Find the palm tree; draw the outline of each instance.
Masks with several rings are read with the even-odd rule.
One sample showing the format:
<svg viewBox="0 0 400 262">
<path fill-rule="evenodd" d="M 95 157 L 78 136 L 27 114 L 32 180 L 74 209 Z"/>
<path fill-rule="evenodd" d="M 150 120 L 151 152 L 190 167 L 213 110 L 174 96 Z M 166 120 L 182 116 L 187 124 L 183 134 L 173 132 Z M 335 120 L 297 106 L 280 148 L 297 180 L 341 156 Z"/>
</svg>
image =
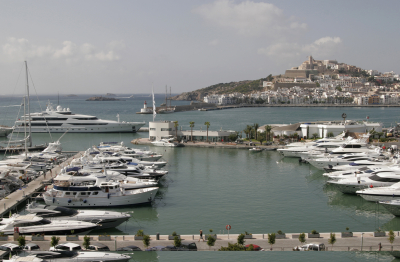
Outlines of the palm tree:
<svg viewBox="0 0 400 262">
<path fill-rule="evenodd" d="M 204 126 L 205 124 L 207 127 L 207 142 L 209 142 L 208 139 L 208 131 L 210 124 L 210 122 L 205 122 Z"/>
<path fill-rule="evenodd" d="M 193 128 L 195 125 L 194 126 L 195 122 L 191 121 L 190 123 L 191 131 L 191 142 L 193 142 Z"/>
<path fill-rule="evenodd" d="M 175 134 L 176 138 L 177 138 L 177 129 L 179 125 L 178 126 L 178 121 L 174 121 L 174 125 L 175 129 L 176 136 Z"/>
<path fill-rule="evenodd" d="M 273 128 L 269 125 L 267 125 L 265 126 L 266 138 L 267 142 L 270 141 L 270 133 L 272 129 Z"/>
<path fill-rule="evenodd" d="M 257 123 L 256 122 L 253 126 L 254 128 L 255 138 L 257 141 L 257 129 L 259 128 L 259 124 Z"/>
<path fill-rule="evenodd" d="M 251 134 L 253 129 L 251 125 L 247 125 L 245 130 L 244 130 L 246 134 L 247 136 L 248 134 L 248 138 L 251 139 Z"/>
</svg>

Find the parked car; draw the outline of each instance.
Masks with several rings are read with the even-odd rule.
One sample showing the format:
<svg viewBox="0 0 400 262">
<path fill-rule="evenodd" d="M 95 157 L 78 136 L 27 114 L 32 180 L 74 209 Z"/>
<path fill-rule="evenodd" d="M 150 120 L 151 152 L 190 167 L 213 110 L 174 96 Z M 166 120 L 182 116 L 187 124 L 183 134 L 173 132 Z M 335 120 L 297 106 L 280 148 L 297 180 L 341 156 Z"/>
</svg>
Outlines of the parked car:
<svg viewBox="0 0 400 262">
<path fill-rule="evenodd" d="M 325 251 L 325 245 L 322 243 L 309 243 L 311 244 L 306 244 L 301 246 L 297 246 L 293 248 L 293 251 Z"/>
<path fill-rule="evenodd" d="M 171 245 L 169 246 L 157 246 L 146 249 L 146 251 L 197 251 L 197 246 L 195 242 L 189 241 L 182 241 L 180 247 L 176 247 Z"/>
<path fill-rule="evenodd" d="M 139 247 L 132 245 L 124 247 L 121 248 L 118 248 L 117 251 L 142 251 Z"/>
<path fill-rule="evenodd" d="M 254 244 L 253 244 L 253 251 L 259 251 L 263 249 L 259 246 Z M 251 245 L 249 244 L 245 246 L 247 248 Z"/>
<path fill-rule="evenodd" d="M 90 244 L 87 250 L 96 251 L 110 251 L 109 247 L 101 243 L 92 243 L 94 244 Z"/>
<path fill-rule="evenodd" d="M 37 244 L 33 243 L 28 243 L 24 246 L 23 250 L 25 251 L 29 251 L 40 250 L 40 248 Z"/>
<path fill-rule="evenodd" d="M 13 253 L 17 252 L 22 251 L 22 247 L 16 244 L 11 243 L 7 243 L 0 246 L 1 247 L 3 247 L 0 250 L 6 251 L 7 250 L 8 250 Z"/>
<path fill-rule="evenodd" d="M 58 245 L 54 247 L 50 247 L 49 251 L 77 251 L 82 250 L 81 246 L 75 243 L 70 243 L 70 242 L 68 243 L 63 243 Z"/>
</svg>

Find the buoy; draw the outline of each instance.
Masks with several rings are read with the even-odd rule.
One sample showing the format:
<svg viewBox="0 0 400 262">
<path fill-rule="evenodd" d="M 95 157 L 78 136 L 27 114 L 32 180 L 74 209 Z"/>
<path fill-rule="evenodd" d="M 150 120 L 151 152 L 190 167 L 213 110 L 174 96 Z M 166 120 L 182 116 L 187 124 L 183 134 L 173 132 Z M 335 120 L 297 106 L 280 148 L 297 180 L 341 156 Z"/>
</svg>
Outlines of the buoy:
<svg viewBox="0 0 400 262">
<path fill-rule="evenodd" d="M 370 185 L 370 188 L 373 188 L 373 185 Z"/>
</svg>

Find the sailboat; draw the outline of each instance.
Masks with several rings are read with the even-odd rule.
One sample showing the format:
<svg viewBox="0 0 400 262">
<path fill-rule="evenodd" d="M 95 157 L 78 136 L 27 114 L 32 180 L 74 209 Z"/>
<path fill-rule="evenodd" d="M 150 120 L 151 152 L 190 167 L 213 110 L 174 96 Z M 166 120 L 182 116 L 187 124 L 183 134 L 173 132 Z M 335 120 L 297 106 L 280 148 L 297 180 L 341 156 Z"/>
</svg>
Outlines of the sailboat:
<svg viewBox="0 0 400 262">
<path fill-rule="evenodd" d="M 169 99 L 168 96 L 167 92 L 168 90 L 166 85 L 166 96 L 165 100 L 166 100 L 165 104 L 165 108 L 163 108 L 159 109 L 158 113 L 162 114 L 173 113 L 175 112 L 175 108 L 172 108 L 171 103 L 171 86 L 170 89 L 170 95 Z M 168 104 L 168 99 L 169 101 L 169 107 Z"/>
<path fill-rule="evenodd" d="M 43 150 L 48 146 L 44 144 L 32 146 L 32 144 L 30 114 L 29 91 L 28 70 L 27 63 L 25 60 L 26 77 L 27 95 L 24 99 L 23 105 L 24 107 L 24 134 L 25 138 L 21 140 L 13 141 L 12 138 L 13 131 L 11 134 L 10 140 L 3 142 L 8 145 L 4 147 L 0 145 L 0 152 L 13 153 L 23 151 L 27 152 L 28 151 L 36 151 Z M 26 112 L 26 103 L 27 105 L 28 113 L 26 118 L 25 110 Z M 13 129 L 15 131 L 15 125 Z M 27 131 L 27 126 L 29 127 Z M 15 144 L 14 146 L 10 144 Z M 27 104 L 26 101 L 26 97 L 27 99 Z"/>
</svg>

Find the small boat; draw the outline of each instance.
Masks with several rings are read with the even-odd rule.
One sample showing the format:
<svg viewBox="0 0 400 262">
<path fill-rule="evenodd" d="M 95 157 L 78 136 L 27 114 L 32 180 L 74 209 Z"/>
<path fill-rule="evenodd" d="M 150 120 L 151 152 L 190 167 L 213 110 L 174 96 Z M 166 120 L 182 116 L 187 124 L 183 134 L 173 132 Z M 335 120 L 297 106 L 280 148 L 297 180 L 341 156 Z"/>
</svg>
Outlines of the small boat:
<svg viewBox="0 0 400 262">
<path fill-rule="evenodd" d="M 249 150 L 249 151 L 254 153 L 259 152 L 261 152 L 263 150 L 259 147 L 254 147 L 250 149 Z"/>
<path fill-rule="evenodd" d="M 173 147 L 182 147 L 183 145 L 182 143 L 174 142 L 173 143 L 174 138 L 170 138 L 166 139 L 162 139 L 151 142 L 152 145 L 156 146 Z"/>
<path fill-rule="evenodd" d="M 4 126 L 0 126 L 0 137 L 7 137 L 13 130 L 13 128 L 11 127 Z"/>
</svg>

